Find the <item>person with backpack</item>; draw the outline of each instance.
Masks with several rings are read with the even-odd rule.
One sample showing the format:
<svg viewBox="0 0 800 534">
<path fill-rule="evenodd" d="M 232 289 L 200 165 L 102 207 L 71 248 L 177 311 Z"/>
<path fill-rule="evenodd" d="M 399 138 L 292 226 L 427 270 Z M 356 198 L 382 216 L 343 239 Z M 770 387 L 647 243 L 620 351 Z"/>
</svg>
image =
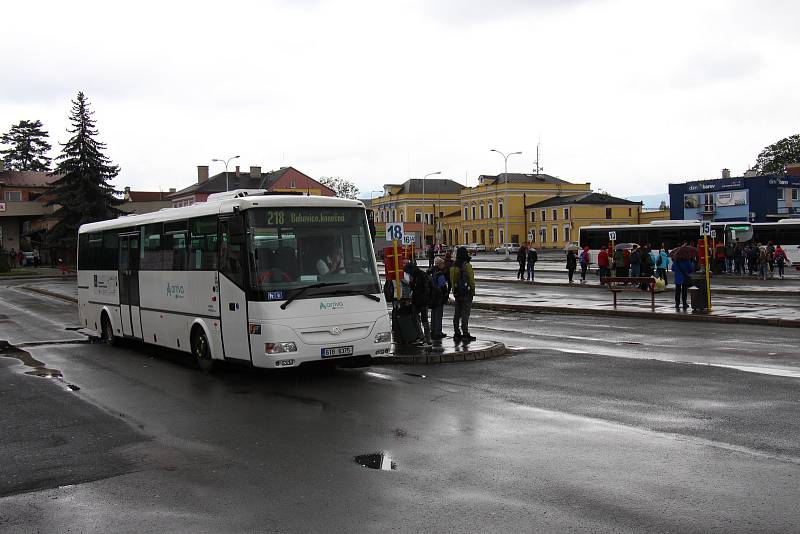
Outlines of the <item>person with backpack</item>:
<svg viewBox="0 0 800 534">
<path fill-rule="evenodd" d="M 453 320 L 454 328 L 454 334 L 453 338 L 456 343 L 473 341 L 477 339 L 469 333 L 469 319 L 471 307 L 475 292 L 475 284 L 474 273 L 470 263 L 470 257 L 466 247 L 462 246 L 457 249 L 455 262 L 449 272 L 450 284 L 455 300 L 455 308 Z"/>
<path fill-rule="evenodd" d="M 667 273 L 670 261 L 669 257 L 669 253 L 663 244 L 657 256 L 656 263 L 656 270 L 658 277 L 664 280 L 666 286 L 668 283 L 668 278 Z"/>
<path fill-rule="evenodd" d="M 774 256 L 775 248 L 773 245 L 772 241 L 768 241 L 768 243 L 765 250 L 769 273 L 769 277 L 772 278 L 774 270 Z"/>
<path fill-rule="evenodd" d="M 517 280 L 524 280 L 525 276 L 526 269 L 527 253 L 527 243 L 520 246 L 517 255 L 517 259 L 519 266 L 517 273 Z"/>
<path fill-rule="evenodd" d="M 416 341 L 431 345 L 431 337 L 430 326 L 428 318 L 428 307 L 430 300 L 430 289 L 431 285 L 430 278 L 426 272 L 419 268 L 418 264 L 410 262 L 405 266 L 404 270 L 411 278 L 410 286 L 411 292 L 412 315 L 417 328 L 418 337 Z"/>
<path fill-rule="evenodd" d="M 630 251 L 629 258 L 630 272 L 629 277 L 639 277 L 641 274 L 641 250 L 638 245 L 634 245 L 634 248 Z"/>
<path fill-rule="evenodd" d="M 449 295 L 449 285 L 445 271 L 445 260 L 441 257 L 436 257 L 434 261 L 434 266 L 428 273 L 431 283 L 431 293 L 429 305 L 431 312 L 431 340 L 440 340 L 448 336 L 443 333 L 442 325 L 444 306 L 448 299 Z"/>
<path fill-rule="evenodd" d="M 779 277 L 782 279 L 784 278 L 784 272 L 785 266 L 787 259 L 785 252 L 779 244 L 775 248 L 774 256 L 774 260 L 778 270 Z"/>
<path fill-rule="evenodd" d="M 538 260 L 538 256 L 537 252 L 533 246 L 529 246 L 527 253 L 527 280 L 533 282 L 534 278 L 535 272 L 534 273 L 535 264 Z"/>
<path fill-rule="evenodd" d="M 579 261 L 580 259 L 581 277 L 581 284 L 586 284 L 586 275 L 590 260 L 589 246 L 584 246 L 583 250 L 581 251 Z"/>
</svg>

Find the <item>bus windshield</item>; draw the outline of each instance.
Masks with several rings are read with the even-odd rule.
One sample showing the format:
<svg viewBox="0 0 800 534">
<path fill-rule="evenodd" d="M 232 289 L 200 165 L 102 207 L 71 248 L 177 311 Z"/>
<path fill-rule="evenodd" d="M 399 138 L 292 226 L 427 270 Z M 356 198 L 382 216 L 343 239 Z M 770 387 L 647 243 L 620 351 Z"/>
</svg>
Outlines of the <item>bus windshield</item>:
<svg viewBox="0 0 800 534">
<path fill-rule="evenodd" d="M 381 291 L 376 271 L 370 234 L 364 209 L 357 208 L 303 207 L 273 207 L 248 209 L 248 252 L 250 260 L 250 283 L 255 298 L 265 300 L 283 300 L 301 288 L 315 284 L 320 286 L 304 291 L 301 298 L 330 294 L 365 293 L 375 294 Z"/>
</svg>

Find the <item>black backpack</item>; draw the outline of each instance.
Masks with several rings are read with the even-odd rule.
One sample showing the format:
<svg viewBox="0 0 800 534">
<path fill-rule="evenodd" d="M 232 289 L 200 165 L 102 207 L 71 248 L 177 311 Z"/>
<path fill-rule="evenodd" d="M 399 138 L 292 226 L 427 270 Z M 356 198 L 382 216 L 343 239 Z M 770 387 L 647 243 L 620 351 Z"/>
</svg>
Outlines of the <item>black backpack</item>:
<svg viewBox="0 0 800 534">
<path fill-rule="evenodd" d="M 424 271 L 418 269 L 412 273 L 412 282 L 411 286 L 412 292 L 411 300 L 413 305 L 418 306 L 428 306 L 431 298 L 431 288 L 432 284 L 430 276 Z"/>
<path fill-rule="evenodd" d="M 437 308 L 445 303 L 447 296 L 447 286 L 445 274 L 440 270 L 428 271 L 430 278 L 430 295 L 429 308 Z"/>
<path fill-rule="evenodd" d="M 453 288 L 453 295 L 456 297 L 464 297 L 470 294 L 469 286 L 469 282 L 467 274 L 464 268 L 454 267 L 452 268 L 457 270 L 456 284 Z"/>
</svg>

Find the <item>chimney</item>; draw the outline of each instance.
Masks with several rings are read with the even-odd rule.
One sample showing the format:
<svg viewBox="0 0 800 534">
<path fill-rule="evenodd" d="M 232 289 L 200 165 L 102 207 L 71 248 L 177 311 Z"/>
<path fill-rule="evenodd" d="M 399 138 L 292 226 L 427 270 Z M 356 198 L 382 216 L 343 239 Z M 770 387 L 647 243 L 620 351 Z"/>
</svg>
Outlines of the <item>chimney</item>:
<svg viewBox="0 0 800 534">
<path fill-rule="evenodd" d="M 240 176 L 240 167 L 238 164 L 235 168 L 235 176 L 238 177 Z"/>
<path fill-rule="evenodd" d="M 174 193 L 176 192 L 176 188 L 169 188 L 169 193 Z"/>
<path fill-rule="evenodd" d="M 261 176 L 261 167 L 259 166 L 251 166 L 250 169 L 250 177 L 253 178 L 260 178 Z"/>
<path fill-rule="evenodd" d="M 722 171 L 722 178 L 724 179 L 728 179 L 731 177 L 730 172 L 730 170 L 726 168 L 723 168 Z"/>
<path fill-rule="evenodd" d="M 201 183 L 207 181 L 209 177 L 209 166 L 205 165 L 198 165 L 197 168 L 198 179 L 198 183 Z"/>
</svg>

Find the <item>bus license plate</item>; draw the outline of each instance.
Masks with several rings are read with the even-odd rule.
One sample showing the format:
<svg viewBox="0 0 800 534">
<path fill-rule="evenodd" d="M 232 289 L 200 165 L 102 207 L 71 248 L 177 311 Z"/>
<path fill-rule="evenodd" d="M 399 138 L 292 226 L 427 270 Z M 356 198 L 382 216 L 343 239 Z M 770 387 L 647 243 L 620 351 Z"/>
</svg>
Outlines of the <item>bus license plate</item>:
<svg viewBox="0 0 800 534">
<path fill-rule="evenodd" d="M 340 346 L 342 347 L 321 348 L 321 358 L 331 357 L 353 355 L 353 346 Z"/>
</svg>

